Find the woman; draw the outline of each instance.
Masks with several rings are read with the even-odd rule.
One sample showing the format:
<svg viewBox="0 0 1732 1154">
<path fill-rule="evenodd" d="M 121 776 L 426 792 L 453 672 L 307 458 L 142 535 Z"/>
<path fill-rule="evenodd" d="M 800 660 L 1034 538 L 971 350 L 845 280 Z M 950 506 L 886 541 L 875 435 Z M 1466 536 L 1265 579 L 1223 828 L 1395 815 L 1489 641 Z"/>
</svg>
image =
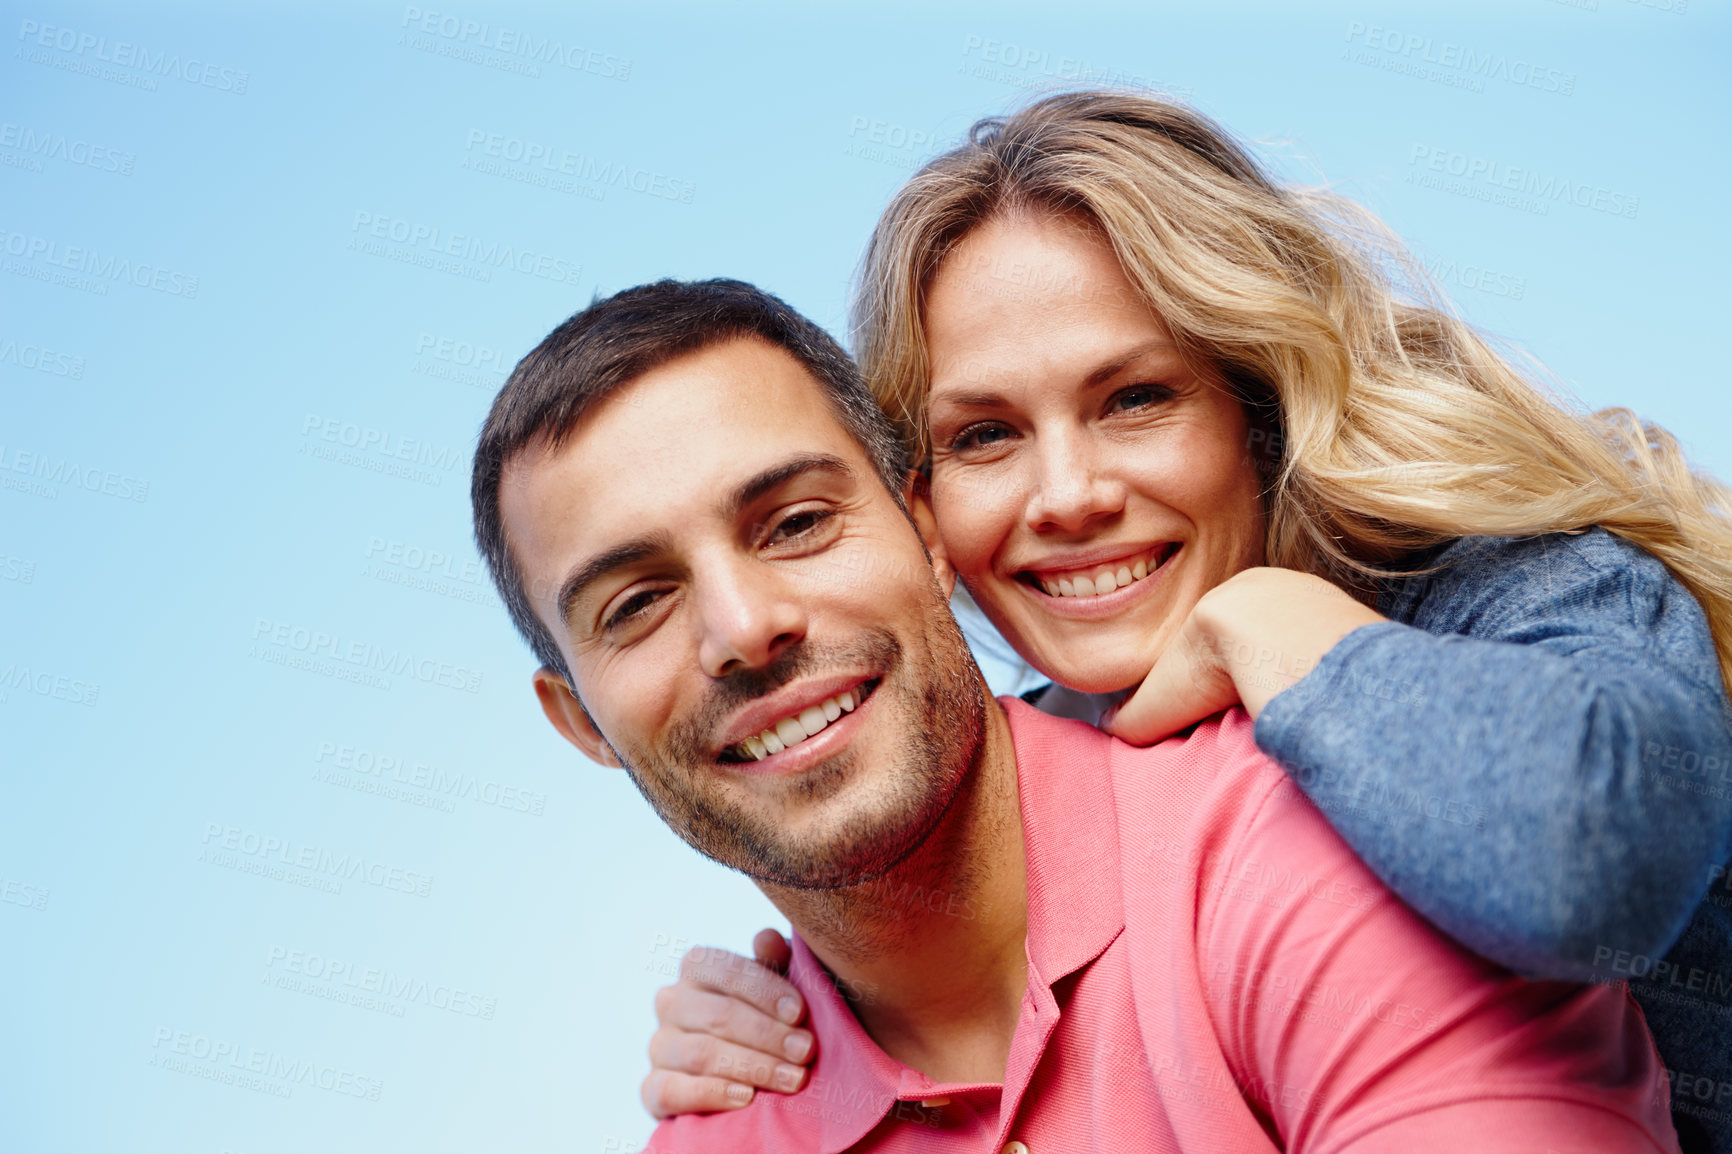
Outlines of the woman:
<svg viewBox="0 0 1732 1154">
<path fill-rule="evenodd" d="M 1581 417 L 1548 400 L 1440 303 L 1405 299 L 1382 269 L 1422 280 L 1375 222 L 1333 197 L 1276 187 L 1225 133 L 1193 112 L 1149 97 L 1088 92 L 1050 97 L 1009 118 L 977 124 L 968 144 L 932 162 L 897 195 L 873 233 L 853 317 L 866 378 L 913 448 L 948 555 L 970 596 L 1016 652 L 1057 684 L 1036 700 L 1043 710 L 1090 715 L 1135 687 L 1104 727 L 1147 744 L 1238 702 L 1255 718 L 1257 743 L 1289 771 L 1372 868 L 1405 900 L 1471 949 L 1527 975 L 1587 980 L 1704 973 L 1702 982 L 1632 982 L 1673 1078 L 1674 1115 L 1685 1149 L 1732 1149 L 1732 1133 L 1697 1089 L 1732 1084 L 1732 893 L 1719 905 L 1732 818 L 1732 718 L 1732 492 L 1687 470 L 1670 437 L 1621 411 Z M 689 959 L 681 985 L 661 991 L 645 1101 L 657 1115 L 740 1105 L 755 1087 L 794 1089 L 813 1046 L 787 984 L 732 954 Z M 773 966 L 786 947 L 767 931 L 757 950 Z"/>
</svg>

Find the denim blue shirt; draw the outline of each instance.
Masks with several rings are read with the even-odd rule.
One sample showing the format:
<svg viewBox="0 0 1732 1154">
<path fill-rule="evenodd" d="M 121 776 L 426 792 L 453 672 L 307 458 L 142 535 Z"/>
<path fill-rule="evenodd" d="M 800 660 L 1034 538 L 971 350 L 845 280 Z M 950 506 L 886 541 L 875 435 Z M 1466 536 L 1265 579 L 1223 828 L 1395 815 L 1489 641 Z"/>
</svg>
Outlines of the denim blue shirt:
<svg viewBox="0 0 1732 1154">
<path fill-rule="evenodd" d="M 1732 716 L 1702 609 L 1656 558 L 1597 527 L 1584 533 L 1522 538 L 1469 537 L 1412 558 L 1404 567 L 1437 571 L 1388 580 L 1377 607 L 1391 621 L 1357 628 L 1265 707 L 1254 728 L 1259 747 L 1284 766 L 1369 866 L 1409 904 L 1467 947 L 1528 977 L 1627 981 L 1643 1010 L 1672 1083 L 1673 1114 L 1684 1150 L 1732 1154 L 1732 818 Z M 1110 702 L 1054 688 L 1039 699 L 1041 709 L 1076 714 Z"/>
</svg>

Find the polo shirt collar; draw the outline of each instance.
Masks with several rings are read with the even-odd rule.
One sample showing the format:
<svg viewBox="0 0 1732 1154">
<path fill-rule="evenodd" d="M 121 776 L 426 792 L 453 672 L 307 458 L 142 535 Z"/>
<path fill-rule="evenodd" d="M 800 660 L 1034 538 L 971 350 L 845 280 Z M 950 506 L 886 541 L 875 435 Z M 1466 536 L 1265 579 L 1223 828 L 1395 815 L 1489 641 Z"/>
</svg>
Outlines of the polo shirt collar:
<svg viewBox="0 0 1732 1154">
<path fill-rule="evenodd" d="M 1124 918 L 1119 871 L 1118 825 L 1109 764 L 1110 737 L 1081 722 L 1049 717 L 1016 698 L 1003 698 L 1017 763 L 1026 863 L 1030 963 L 1048 986 L 1098 957 L 1123 929 Z"/>
<path fill-rule="evenodd" d="M 1108 755 L 1111 738 L 1083 723 L 1050 718 L 1015 698 L 1004 698 L 1017 765 L 1026 864 L 1029 978 L 1046 989 L 1099 956 L 1124 928 L 1123 908 L 1118 882 L 1118 834 Z M 789 976 L 807 997 L 810 1025 L 820 1042 L 808 1085 L 796 1096 L 814 1108 L 819 1154 L 838 1154 L 863 1139 L 888 1113 L 896 1099 L 939 1087 L 883 1052 L 855 1018 L 830 974 L 796 933 Z"/>
</svg>

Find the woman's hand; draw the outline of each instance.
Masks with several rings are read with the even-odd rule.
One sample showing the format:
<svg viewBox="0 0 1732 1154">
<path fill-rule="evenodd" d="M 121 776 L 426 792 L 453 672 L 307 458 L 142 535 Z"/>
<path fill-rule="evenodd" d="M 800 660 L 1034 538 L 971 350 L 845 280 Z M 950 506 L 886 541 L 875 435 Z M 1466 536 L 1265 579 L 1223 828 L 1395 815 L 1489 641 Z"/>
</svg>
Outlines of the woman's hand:
<svg viewBox="0 0 1732 1154">
<path fill-rule="evenodd" d="M 1341 638 L 1362 625 L 1388 620 L 1327 580 L 1286 568 L 1260 567 L 1240 571 L 1203 595 L 1139 687 L 1116 709 L 1103 718 L 1101 728 L 1135 745 L 1149 745 L 1240 701 L 1254 720 L 1276 694 L 1302 678 Z"/>
<path fill-rule="evenodd" d="M 654 1002 L 659 1025 L 648 1047 L 653 1068 L 642 1084 L 641 1097 L 648 1111 L 659 1120 L 678 1114 L 736 1109 L 752 1101 L 755 1087 L 790 1093 L 802 1086 L 815 1041 L 810 1030 L 796 1028 L 806 1012 L 801 995 L 783 975 L 792 956 L 789 944 L 777 931 L 765 928 L 754 939 L 755 961 L 721 949 L 695 947 L 683 956 L 679 983 L 659 989 Z"/>
</svg>

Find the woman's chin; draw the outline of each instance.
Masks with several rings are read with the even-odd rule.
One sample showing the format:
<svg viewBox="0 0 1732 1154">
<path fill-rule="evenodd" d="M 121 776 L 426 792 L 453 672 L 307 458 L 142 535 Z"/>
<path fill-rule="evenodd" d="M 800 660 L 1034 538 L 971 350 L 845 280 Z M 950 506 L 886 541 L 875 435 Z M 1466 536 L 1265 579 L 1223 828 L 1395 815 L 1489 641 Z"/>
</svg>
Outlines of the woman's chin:
<svg viewBox="0 0 1732 1154">
<path fill-rule="evenodd" d="M 1085 655 L 1073 660 L 1047 660 L 1024 653 L 1025 659 L 1054 682 L 1074 691 L 1093 694 L 1115 693 L 1131 689 L 1141 684 L 1153 663 L 1145 659 L 1106 662 Z"/>
</svg>

